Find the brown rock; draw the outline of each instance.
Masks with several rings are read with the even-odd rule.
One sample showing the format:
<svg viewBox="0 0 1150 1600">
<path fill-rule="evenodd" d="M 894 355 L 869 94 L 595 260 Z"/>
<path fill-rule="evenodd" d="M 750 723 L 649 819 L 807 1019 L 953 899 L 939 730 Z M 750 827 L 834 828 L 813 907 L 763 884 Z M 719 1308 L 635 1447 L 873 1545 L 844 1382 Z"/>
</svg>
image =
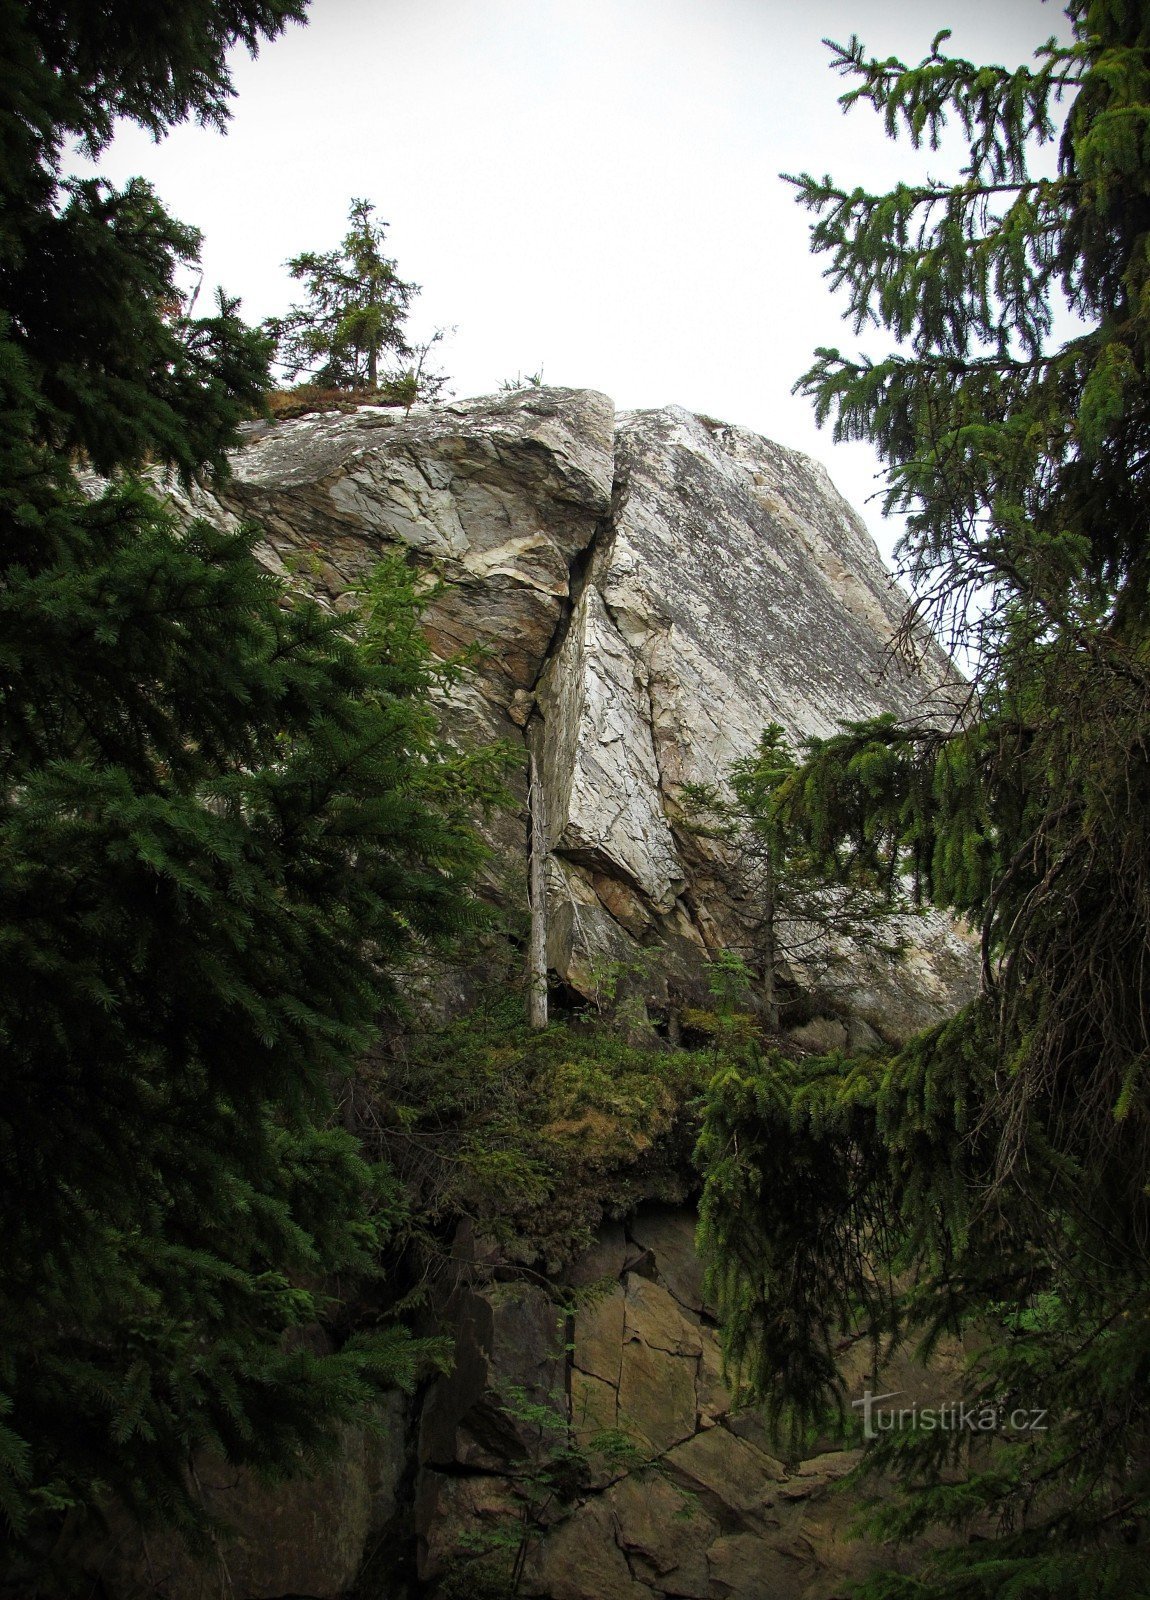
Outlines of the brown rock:
<svg viewBox="0 0 1150 1600">
<path fill-rule="evenodd" d="M 789 1039 L 807 1050 L 820 1054 L 826 1054 L 847 1049 L 848 1030 L 844 1023 L 836 1019 L 819 1015 L 802 1026 L 789 1030 Z"/>
<path fill-rule="evenodd" d="M 722 1356 L 717 1334 L 707 1327 L 701 1330 L 702 1342 L 702 1352 L 697 1375 L 697 1406 L 701 1426 L 705 1426 L 720 1418 L 729 1416 L 733 1406 L 733 1397 L 722 1379 Z"/>
<path fill-rule="evenodd" d="M 545 1596 L 549 1600 L 633 1600 L 652 1600 L 651 1591 L 633 1579 L 626 1558 L 616 1541 L 614 1517 L 600 1497 L 579 1506 L 572 1516 L 552 1530 L 547 1539 L 528 1555 L 521 1592 L 528 1595 Z"/>
<path fill-rule="evenodd" d="M 799 1463 L 795 1475 L 800 1478 L 817 1480 L 821 1483 L 835 1482 L 844 1477 L 857 1466 L 862 1457 L 862 1450 L 828 1451 Z"/>
<path fill-rule="evenodd" d="M 574 1340 L 573 1363 L 581 1371 L 617 1386 L 619 1381 L 625 1332 L 625 1299 L 621 1286 L 608 1296 L 578 1311 L 574 1319 Z"/>
<path fill-rule="evenodd" d="M 488 1546 L 502 1546 L 506 1532 L 521 1519 L 522 1506 L 509 1479 L 484 1475 L 462 1477 L 425 1470 L 420 1473 L 415 1502 L 415 1529 L 418 1541 L 417 1561 L 420 1580 L 431 1583 L 462 1562 L 474 1558 Z M 311 1594 L 309 1590 L 279 1592 Z"/>
<path fill-rule="evenodd" d="M 566 1410 L 563 1337 L 558 1311 L 544 1291 L 530 1286 L 494 1284 L 481 1291 L 461 1289 L 449 1301 L 443 1316 L 455 1326 L 456 1342 L 453 1370 L 434 1383 L 424 1407 L 419 1440 L 420 1461 L 433 1467 L 458 1463 L 484 1468 L 537 1455 L 552 1447 Z M 543 1406 L 555 1413 L 554 1427 L 520 1415 L 522 1398 L 530 1406 Z"/>
<path fill-rule="evenodd" d="M 631 1475 L 610 1489 L 604 1499 L 614 1515 L 616 1541 L 627 1551 L 633 1570 L 640 1571 L 640 1563 L 658 1589 L 679 1596 L 695 1596 L 702 1600 L 710 1594 L 708 1569 L 705 1552 L 720 1531 L 717 1524 L 709 1518 L 696 1499 L 677 1490 L 660 1471 L 647 1471 Z"/>
<path fill-rule="evenodd" d="M 573 1287 L 582 1288 L 619 1278 L 624 1270 L 630 1249 L 622 1223 L 608 1222 L 603 1225 L 595 1242 L 572 1262 L 565 1274 L 566 1281 Z"/>
<path fill-rule="evenodd" d="M 710 1580 L 715 1587 L 712 1592 L 724 1596 L 726 1600 L 803 1600 L 808 1586 L 819 1574 L 813 1555 L 800 1541 L 787 1548 L 780 1548 L 755 1534 L 739 1533 L 718 1538 L 707 1552 Z"/>
<path fill-rule="evenodd" d="M 702 1339 L 699 1326 L 684 1317 L 679 1306 L 666 1289 L 635 1272 L 630 1272 L 625 1279 L 625 1337 L 629 1340 L 637 1339 L 653 1348 L 682 1356 L 699 1357 L 702 1353 Z"/>
<path fill-rule="evenodd" d="M 774 1505 L 785 1474 L 780 1464 L 739 1439 L 721 1425 L 698 1434 L 669 1452 L 665 1461 L 666 1470 L 675 1479 L 694 1491 L 703 1493 L 707 1502 L 716 1509 L 728 1508 L 741 1518 L 764 1519 Z"/>
<path fill-rule="evenodd" d="M 681 1305 L 696 1313 L 704 1312 L 703 1268 L 695 1248 L 696 1219 L 693 1211 L 665 1206 L 651 1206 L 643 1209 L 628 1225 L 631 1239 L 654 1254 L 659 1280 Z"/>
<path fill-rule="evenodd" d="M 692 1435 L 696 1420 L 695 1361 L 689 1357 L 673 1355 L 632 1338 L 624 1346 L 619 1393 L 618 1426 L 656 1453 L 662 1453 Z"/>
<path fill-rule="evenodd" d="M 653 918 L 644 901 L 623 881 L 600 872 L 593 872 L 591 880 L 597 896 L 612 917 L 636 939 L 641 939 L 653 923 Z"/>
<path fill-rule="evenodd" d="M 618 1427 L 618 1395 L 615 1387 L 576 1369 L 571 1372 L 571 1427 L 577 1444 L 583 1449 L 597 1433 Z"/>
<path fill-rule="evenodd" d="M 367 1442 L 361 1429 L 345 1429 L 337 1462 L 322 1474 L 270 1485 L 245 1469 L 201 1461 L 198 1474 L 210 1509 L 231 1531 L 220 1541 L 215 1558 L 198 1562 L 175 1534 L 144 1536 L 113 1513 L 111 1546 L 93 1549 L 78 1558 L 83 1566 L 99 1576 L 103 1592 L 111 1600 L 213 1600 L 224 1591 L 240 1600 L 265 1600 L 284 1595 L 305 1595 L 318 1600 L 334 1600 L 353 1585 L 373 1524 L 373 1510 L 386 1508 L 378 1458 L 369 1464 Z"/>
</svg>

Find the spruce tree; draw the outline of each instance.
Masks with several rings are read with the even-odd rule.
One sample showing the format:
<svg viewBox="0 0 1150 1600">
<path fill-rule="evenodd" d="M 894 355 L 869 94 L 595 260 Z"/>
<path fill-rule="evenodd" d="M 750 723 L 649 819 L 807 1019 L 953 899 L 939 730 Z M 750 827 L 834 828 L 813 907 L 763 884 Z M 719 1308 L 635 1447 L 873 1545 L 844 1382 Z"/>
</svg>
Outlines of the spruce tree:
<svg viewBox="0 0 1150 1600">
<path fill-rule="evenodd" d="M 369 1166 L 333 1117 L 333 1097 L 393 990 L 395 962 L 472 924 L 466 884 L 479 847 L 461 818 L 456 767 L 439 745 L 427 695 L 438 673 L 419 634 L 417 596 L 401 564 L 379 578 L 350 617 L 336 618 L 289 594 L 253 560 L 254 528 L 178 527 L 134 472 L 145 460 L 190 478 L 224 471 L 237 420 L 264 399 L 270 347 L 222 296 L 216 315 L 193 319 L 178 312 L 177 270 L 195 257 L 196 235 L 167 216 L 145 184 L 64 183 L 59 166 L 73 137 L 99 152 L 120 115 L 160 132 L 187 114 L 220 124 L 229 90 L 225 50 L 273 36 L 303 9 L 297 0 L 174 0 L 163 6 L 7 4 L 0 19 L 6 73 L 0 144 L 6 204 L 0 216 L 0 1193 L 0 1506 L 7 1537 L 6 1580 L 19 1587 L 51 1548 L 59 1522 L 117 1501 L 142 1519 L 198 1525 L 194 1464 L 204 1451 L 275 1474 L 307 1467 L 330 1449 L 340 1420 L 366 1416 L 381 1385 L 410 1380 L 425 1351 L 398 1325 L 352 1336 L 339 1299 L 373 1276 L 399 1201 L 386 1172 Z M 291 1332 L 320 1318 L 328 1324 L 330 1353 Z M 82 488 L 77 466 L 105 475 Z"/>
<path fill-rule="evenodd" d="M 816 745 L 778 794 L 779 811 L 830 867 L 850 856 L 915 878 L 923 895 L 970 918 L 982 935 L 982 992 L 961 1014 L 885 1062 L 752 1063 L 717 1082 L 701 1152 L 709 1173 L 702 1234 L 732 1331 L 730 1353 L 756 1391 L 798 1427 L 843 1400 L 832 1357 L 842 1337 L 976 1334 L 963 1400 L 984 1402 L 1008 1422 L 975 1449 L 969 1433 L 923 1429 L 887 1435 L 869 1458 L 902 1485 L 871 1525 L 885 1538 L 944 1528 L 952 1539 L 913 1575 L 877 1577 L 863 1591 L 875 1597 L 1145 1595 L 1150 1483 L 1150 1088 L 1150 875 L 1150 705 L 1146 479 L 1150 418 L 1150 23 L 1144 7 L 1084 0 L 1067 7 L 1072 42 L 1047 42 L 1030 68 L 984 67 L 946 54 L 941 34 L 920 66 L 869 57 L 857 40 L 831 46 L 848 105 L 868 103 L 915 144 L 934 143 L 948 115 L 965 130 L 970 159 L 953 181 L 910 182 L 885 195 L 807 177 L 796 180 L 832 281 L 847 291 L 855 325 L 887 328 L 898 343 L 878 362 L 823 349 L 801 384 L 840 436 L 872 439 L 889 465 L 888 503 L 908 514 L 902 553 L 917 594 L 905 641 L 933 622 L 976 666 L 968 704 L 952 725 L 860 724 Z M 1034 172 L 1033 153 L 1047 143 L 1058 152 L 1053 176 Z M 1041 1411 L 1041 1430 L 1009 1421 Z M 1078 322 L 1054 316 L 1061 297 Z"/>
<path fill-rule="evenodd" d="M 301 253 L 286 263 L 291 276 L 305 284 L 306 300 L 266 324 L 290 381 L 302 374 L 320 388 L 380 390 L 385 401 L 410 405 L 417 400 L 435 399 L 448 380 L 426 368 L 427 356 L 442 332 L 417 349 L 409 344 L 404 330 L 409 308 L 419 286 L 399 278 L 396 261 L 384 253 L 387 225 L 373 220 L 375 206 L 365 199 L 354 199 L 348 212 L 349 229 L 337 251 Z"/>
<path fill-rule="evenodd" d="M 731 850 L 730 873 L 741 889 L 749 936 L 747 947 L 732 952 L 759 972 L 759 999 L 768 1030 L 779 1032 L 783 969 L 812 976 L 821 988 L 833 990 L 838 975 L 864 945 L 893 959 L 900 954 L 906 940 L 891 920 L 897 912 L 908 910 L 900 886 L 885 867 L 847 851 L 833 866 L 826 851 L 814 857 L 804 827 L 790 827 L 779 803 L 799 765 L 780 723 L 766 726 L 753 753 L 731 765 L 725 789 L 706 784 L 687 785 L 683 795 L 690 831 L 724 841 Z"/>
</svg>

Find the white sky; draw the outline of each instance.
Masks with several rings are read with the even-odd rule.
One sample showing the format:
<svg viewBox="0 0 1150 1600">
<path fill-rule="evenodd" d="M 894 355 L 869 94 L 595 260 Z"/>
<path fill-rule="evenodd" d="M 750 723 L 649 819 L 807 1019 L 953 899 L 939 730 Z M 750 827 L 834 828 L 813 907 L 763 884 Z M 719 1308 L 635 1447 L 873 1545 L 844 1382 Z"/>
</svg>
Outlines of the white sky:
<svg viewBox="0 0 1150 1600">
<path fill-rule="evenodd" d="M 855 345 L 806 242 L 810 219 L 777 174 L 805 170 L 878 189 L 923 169 L 944 175 L 955 165 L 886 141 L 878 118 L 864 106 L 843 117 L 822 36 L 845 41 L 853 30 L 874 53 L 919 61 L 939 28 L 952 27 L 951 51 L 1012 66 L 1031 59 L 1035 46 L 1067 25 L 1056 6 L 1032 0 L 312 0 L 306 28 L 293 27 L 252 62 L 241 52 L 233 62 L 237 93 L 227 135 L 182 126 L 157 145 L 133 127 L 122 131 L 96 168 L 116 182 L 138 172 L 152 181 L 172 214 L 204 231 L 205 288 L 222 282 L 252 322 L 287 308 L 297 289 L 282 266 L 291 254 L 337 246 L 353 195 L 375 201 L 401 274 L 424 287 L 408 327 L 421 336 L 437 324 L 459 325 L 441 355 L 459 396 L 491 392 L 502 379 L 543 369 L 545 382 L 603 389 L 622 409 L 676 403 L 740 424 L 820 458 L 889 554 L 894 534 L 873 503 L 875 457 L 866 445 L 834 446 L 791 387 L 819 344 Z"/>
</svg>

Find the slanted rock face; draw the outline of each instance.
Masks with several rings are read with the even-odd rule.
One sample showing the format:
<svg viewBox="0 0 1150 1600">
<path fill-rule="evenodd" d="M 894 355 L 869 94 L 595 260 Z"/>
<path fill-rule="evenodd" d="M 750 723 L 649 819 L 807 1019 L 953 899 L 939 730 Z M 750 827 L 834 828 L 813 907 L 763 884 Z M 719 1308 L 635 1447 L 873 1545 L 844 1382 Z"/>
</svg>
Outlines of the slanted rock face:
<svg viewBox="0 0 1150 1600">
<path fill-rule="evenodd" d="M 755 435 L 675 408 L 617 415 L 607 397 L 585 390 L 533 390 L 410 412 L 376 407 L 279 423 L 235 454 L 233 480 L 216 496 L 172 497 L 215 519 L 257 518 L 265 531 L 262 558 L 338 606 L 384 550 L 402 549 L 428 580 L 427 636 L 442 656 L 477 643 L 483 653 L 471 681 L 451 695 L 447 723 L 459 739 L 511 738 L 538 753 L 547 814 L 548 962 L 569 987 L 591 996 L 608 968 L 658 1008 L 706 996 L 705 963 L 719 948 L 747 946 L 747 915 L 723 849 L 682 824 L 683 785 L 720 782 L 732 761 L 750 751 L 767 721 L 779 721 L 793 737 L 832 732 L 840 720 L 924 708 L 933 686 L 890 657 L 902 603 L 865 529 L 817 464 Z M 890 1037 L 930 1023 L 961 998 L 970 980 L 971 958 L 948 921 L 936 917 L 910 926 L 911 960 L 902 970 L 860 955 L 841 1006 Z M 501 864 L 491 889 L 521 899 L 527 846 L 524 815 L 511 810 L 489 828 Z"/>
<path fill-rule="evenodd" d="M 740 429 L 711 423 L 672 406 L 661 411 L 625 414 L 618 420 L 615 537 L 601 565 L 602 595 L 619 631 L 647 668 L 653 728 L 663 782 L 709 781 L 754 744 L 766 722 L 777 721 L 793 736 L 832 733 L 841 720 L 862 718 L 881 710 L 904 711 L 921 701 L 926 684 L 903 673 L 887 654 L 903 608 L 871 538 L 820 467 L 800 455 Z"/>
</svg>

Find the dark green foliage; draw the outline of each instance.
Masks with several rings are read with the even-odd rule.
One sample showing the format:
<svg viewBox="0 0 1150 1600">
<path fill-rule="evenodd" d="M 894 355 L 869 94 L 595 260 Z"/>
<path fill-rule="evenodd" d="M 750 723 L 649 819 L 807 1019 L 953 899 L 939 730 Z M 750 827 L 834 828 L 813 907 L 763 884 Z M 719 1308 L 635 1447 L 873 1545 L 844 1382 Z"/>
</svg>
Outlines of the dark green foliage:
<svg viewBox="0 0 1150 1600">
<path fill-rule="evenodd" d="M 746 1062 L 718 1073 L 708 1095 L 707 1118 L 696 1156 L 708 1178 L 700 1211 L 700 1242 L 708 1264 L 708 1291 L 722 1322 L 725 1375 L 766 1406 L 768 1423 L 793 1446 L 808 1423 L 841 1408 L 842 1396 L 835 1358 L 836 1345 L 880 1292 L 866 1261 L 868 1218 L 858 1190 L 874 1167 L 874 1131 L 853 1114 L 844 1063 L 811 1058 L 796 1064 L 774 1054 L 764 1059 L 754 1051 Z M 872 1062 L 858 1069 L 862 1085 L 869 1085 L 879 1068 Z M 829 1151 L 824 1148 L 828 1120 L 841 1138 Z"/>
<path fill-rule="evenodd" d="M 968 700 L 949 724 L 872 722 L 818 743 L 776 791 L 776 813 L 818 860 L 913 879 L 922 895 L 967 916 L 982 931 L 982 991 L 962 1014 L 884 1063 L 771 1061 L 717 1083 L 701 1147 L 709 1172 L 703 1236 L 732 1328 L 731 1353 L 777 1414 L 805 1422 L 840 1404 L 832 1360 L 838 1338 L 967 1335 L 974 1353 L 960 1399 L 1048 1413 L 1044 1431 L 1007 1426 L 976 1445 L 967 1434 L 920 1428 L 883 1436 L 868 1458 L 904 1491 L 877 1508 L 871 1531 L 907 1537 L 940 1526 L 951 1538 L 914 1577 L 873 1579 L 870 1597 L 1143 1596 L 1150 1534 L 1150 1097 L 1150 877 L 1150 601 L 1146 482 L 1150 411 L 1150 21 L 1143 6 L 1071 4 L 1072 44 L 1044 46 L 1035 69 L 980 68 L 935 50 L 918 68 L 868 58 L 856 40 L 834 55 L 853 84 L 845 102 L 867 100 L 919 143 L 955 112 L 970 138 L 970 164 L 955 182 L 902 187 L 887 197 L 802 178 L 799 197 L 819 215 L 813 234 L 857 321 L 889 328 L 901 346 L 877 364 L 823 350 L 802 384 L 842 436 L 873 439 L 889 464 L 890 503 L 909 513 L 903 555 L 918 594 L 908 642 L 924 619 L 948 629 L 976 670 Z M 1031 177 L 1033 147 L 1057 139 L 1057 175 Z M 1082 319 L 1061 341 L 1053 314 L 1061 293 Z"/>
<path fill-rule="evenodd" d="M 865 1526 L 872 1537 L 910 1539 L 940 1527 L 955 1541 L 934 1556 L 911 1588 L 902 1577 L 871 1580 L 866 1596 L 1142 1595 L 1146 1561 L 1140 1533 L 1149 1489 L 1144 1388 L 1150 1372 L 1150 1295 L 1134 1226 L 1117 1222 L 1105 1171 L 1075 1165 L 1044 1143 L 1036 1117 L 1026 1181 L 995 1205 L 999 1130 L 986 1111 L 995 1102 L 995 1019 L 977 1004 L 888 1062 L 773 1058 L 727 1069 L 713 1083 L 698 1155 L 708 1176 L 699 1221 L 710 1291 L 721 1314 L 726 1358 L 790 1448 L 799 1450 L 808 1431 L 836 1421 L 856 1443 L 858 1413 L 849 1409 L 838 1366 L 844 1339 L 869 1336 L 875 1360 L 906 1337 L 927 1358 L 944 1336 L 967 1334 L 969 1357 L 960 1388 L 948 1398 L 1000 1419 L 992 1439 L 932 1425 L 881 1434 L 866 1458 L 870 1472 L 888 1475 L 904 1493 L 883 1489 Z"/>
<path fill-rule="evenodd" d="M 459 1218 L 470 1219 L 482 1236 L 513 1248 L 513 1256 L 558 1266 L 586 1247 L 603 1215 L 621 1216 L 645 1197 L 680 1198 L 697 1129 L 699 1098 L 714 1067 L 710 1056 L 664 1048 L 653 1033 L 648 1043 L 630 1043 L 610 1023 L 588 1016 L 534 1030 L 523 1020 L 521 995 L 513 992 L 500 1000 L 489 999 L 448 1027 L 395 1039 L 365 1063 L 357 1076 L 355 1099 L 365 1143 L 404 1179 L 412 1200 L 407 1231 L 413 1256 L 434 1272 Z"/>
<path fill-rule="evenodd" d="M 322 1445 L 335 1418 L 362 1409 L 374 1382 L 403 1376 L 413 1364 L 394 1335 L 351 1345 L 337 1360 L 281 1346 L 279 1335 L 323 1310 L 323 1295 L 300 1287 L 339 1271 L 345 1288 L 373 1266 L 396 1206 L 347 1135 L 329 1128 L 335 1079 L 369 1043 L 393 963 L 415 944 L 438 944 L 468 925 L 462 888 L 479 848 L 455 816 L 471 786 L 466 768 L 440 754 L 424 698 L 433 678 L 418 639 L 412 588 L 379 582 L 362 633 L 282 594 L 251 560 L 248 535 L 223 535 L 200 523 L 181 538 L 139 488 L 128 486 L 89 504 L 59 488 L 52 511 L 72 535 L 65 555 L 35 571 L 9 566 L 0 627 L 5 647 L 0 1026 L 6 1066 L 2 1107 L 3 1373 L 15 1431 L 32 1446 L 26 1478 L 12 1507 L 17 1528 L 43 1495 L 83 1500 L 108 1484 L 143 1510 L 173 1509 L 191 1451 L 212 1444 L 232 1459 L 282 1467 Z"/>
<path fill-rule="evenodd" d="M 938 47 L 918 68 L 868 58 L 858 40 L 833 48 L 836 69 L 855 81 L 842 103 L 868 101 L 883 112 L 888 129 L 934 145 L 943 118 L 956 112 L 971 140 L 969 164 L 957 182 L 902 186 L 884 196 L 805 177 L 796 180 L 802 202 L 817 212 L 812 245 L 830 256 L 829 279 L 847 292 L 854 324 L 888 327 L 905 347 L 874 363 L 825 348 L 801 382 L 822 419 L 834 415 L 836 438 L 870 438 L 890 465 L 888 504 L 909 513 L 905 555 L 924 614 L 974 631 L 986 649 L 1002 645 L 1021 612 L 1037 625 L 1073 626 L 1079 607 L 1095 620 L 1116 595 L 1143 596 L 1147 579 L 1147 397 L 1150 171 L 1146 148 L 1150 74 L 1142 9 L 1119 0 L 1079 0 L 1066 9 L 1076 32 L 1071 46 L 1045 45 L 1037 67 L 1009 71 L 948 57 Z M 1071 338 L 1050 340 L 1058 299 L 1063 296 L 1086 325 Z M 1057 139 L 1058 166 L 1052 178 L 1030 176 L 1034 145 Z"/>
<path fill-rule="evenodd" d="M 252 559 L 253 531 L 178 526 L 131 471 L 148 458 L 192 475 L 223 468 L 236 421 L 266 393 L 268 346 L 223 300 L 218 317 L 189 321 L 174 290 L 178 266 L 195 259 L 196 235 L 167 217 L 144 185 L 58 187 L 55 164 L 73 134 L 99 149 L 120 111 L 159 131 L 189 111 L 218 123 L 228 90 L 224 47 L 274 34 L 300 5 L 182 0 L 152 8 L 111 4 L 0 7 L 0 48 L 9 96 L 0 108 L 6 203 L 0 228 L 0 1227 L 0 1507 L 10 1548 L 4 1579 L 31 1588 L 29 1565 L 49 1554 L 62 1512 L 118 1499 L 142 1519 L 198 1524 L 193 1463 L 206 1450 L 274 1475 L 307 1466 L 331 1446 L 341 1419 L 369 1419 L 372 1397 L 437 1353 L 393 1324 L 350 1337 L 339 1300 L 378 1275 L 381 1249 L 404 1215 L 393 1175 L 369 1163 L 333 1118 L 333 1095 L 393 994 L 395 962 L 475 926 L 466 884 L 481 852 L 461 820 L 466 795 L 491 793 L 492 763 L 445 753 L 426 697 L 440 678 L 420 634 L 414 583 L 399 562 L 376 577 L 357 612 L 336 618 L 292 596 Z M 84 493 L 72 474 L 76 461 L 93 463 L 112 479 Z M 294 1331 L 319 1319 L 328 1325 L 328 1349 Z"/>
<path fill-rule="evenodd" d="M 764 730 L 754 754 L 735 763 L 728 775 L 728 794 L 711 785 L 688 785 L 683 795 L 691 830 L 727 841 L 734 850 L 733 872 L 738 876 L 752 910 L 751 947 L 742 954 L 761 971 L 760 996 L 768 1027 L 776 1031 L 780 1022 L 779 970 L 793 963 L 816 975 L 821 985 L 833 987 L 835 970 L 849 961 L 847 950 L 881 945 L 892 958 L 899 953 L 903 941 L 889 919 L 905 907 L 898 877 L 875 853 L 838 851 L 830 838 L 813 838 L 802 817 L 792 824 L 789 810 L 780 803 L 795 779 L 798 765 L 780 724 L 772 723 Z M 807 740 L 808 756 L 820 742 Z"/>
<path fill-rule="evenodd" d="M 175 6 L 144 8 L 128 0 L 33 5 L 4 0 L 0 15 L 5 73 L 0 115 L 0 310 L 6 318 L 4 336 L 22 357 L 35 397 L 33 435 L 61 450 L 84 452 L 101 471 L 139 464 L 146 456 L 171 462 L 188 474 L 204 464 L 218 469 L 236 421 L 258 406 L 267 387 L 267 340 L 238 321 L 234 305 L 222 298 L 216 317 L 184 318 L 175 277 L 197 254 L 198 234 L 165 214 L 147 185 L 135 179 L 120 193 L 101 181 L 59 183 L 59 165 L 69 140 L 80 139 L 94 155 L 108 141 L 116 116 L 127 116 L 158 133 L 187 114 L 222 126 L 230 87 L 222 52 L 234 40 L 252 47 L 304 13 L 300 0 L 187 0 Z M 5 360 L 5 384 L 15 381 Z"/>
<path fill-rule="evenodd" d="M 286 263 L 293 278 L 304 282 L 307 298 L 281 318 L 270 319 L 267 328 L 290 380 L 304 373 L 317 389 L 364 389 L 388 403 L 405 404 L 436 398 L 448 380 L 425 368 L 430 348 L 442 338 L 441 331 L 417 350 L 407 343 L 404 327 L 411 302 L 419 287 L 398 277 L 395 261 L 383 253 L 387 225 L 373 221 L 374 205 L 358 198 L 349 209 L 349 230 L 338 250 L 323 253 L 305 252 Z"/>
</svg>

